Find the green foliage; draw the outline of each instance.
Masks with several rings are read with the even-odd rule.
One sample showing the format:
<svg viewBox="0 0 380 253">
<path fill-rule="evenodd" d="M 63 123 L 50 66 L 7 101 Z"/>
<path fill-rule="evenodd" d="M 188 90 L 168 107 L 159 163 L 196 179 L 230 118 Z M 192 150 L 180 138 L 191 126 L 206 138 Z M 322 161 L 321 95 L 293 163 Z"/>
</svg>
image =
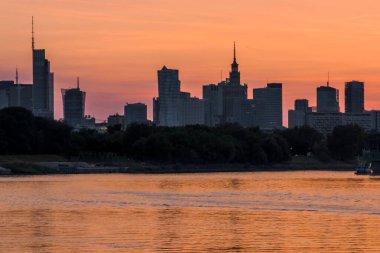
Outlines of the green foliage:
<svg viewBox="0 0 380 253">
<path fill-rule="evenodd" d="M 311 152 L 319 159 L 323 161 L 329 161 L 331 157 L 341 160 L 351 160 L 360 155 L 364 147 L 380 147 L 380 134 L 374 133 L 367 133 L 359 127 L 354 125 L 336 127 L 332 133 L 327 139 L 314 129 L 306 126 L 292 129 L 278 130 L 270 134 L 264 133 L 259 128 L 245 128 L 237 124 L 225 124 L 214 127 L 200 126 L 172 127 L 161 127 L 144 124 L 132 124 L 124 131 L 118 126 L 112 127 L 105 133 L 100 133 L 95 130 L 86 129 L 78 131 L 74 131 L 62 122 L 35 117 L 27 110 L 20 108 L 7 108 L 0 110 L 0 154 L 55 154 L 73 156 L 88 156 L 97 158 L 124 156 L 135 160 L 165 163 L 203 163 L 207 164 L 228 163 L 246 163 L 255 164 L 278 163 L 290 160 L 292 155 L 305 155 Z"/>
<path fill-rule="evenodd" d="M 65 154 L 65 152 L 71 148 L 71 128 L 64 124 L 63 123 L 33 116 L 31 112 L 22 108 L 11 107 L 0 110 L 0 154 Z"/>
<path fill-rule="evenodd" d="M 335 127 L 332 133 L 328 138 L 328 147 L 331 153 L 335 159 L 342 160 L 353 160 L 358 156 L 362 154 L 362 151 L 366 145 L 367 137 L 365 131 L 357 125 L 345 125 L 343 126 L 339 126 Z"/>
<path fill-rule="evenodd" d="M 295 128 L 278 131 L 278 133 L 285 138 L 289 145 L 290 150 L 292 155 L 306 155 L 310 152 L 313 152 L 313 148 L 324 140 L 324 136 L 316 130 L 310 127 L 306 126 L 301 127 L 297 127 Z"/>
</svg>

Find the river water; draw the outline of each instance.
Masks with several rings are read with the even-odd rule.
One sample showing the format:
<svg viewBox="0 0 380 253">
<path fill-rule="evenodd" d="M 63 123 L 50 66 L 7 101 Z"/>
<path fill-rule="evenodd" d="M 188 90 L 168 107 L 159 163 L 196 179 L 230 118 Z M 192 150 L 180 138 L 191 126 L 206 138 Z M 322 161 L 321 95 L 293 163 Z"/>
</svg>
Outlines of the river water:
<svg viewBox="0 0 380 253">
<path fill-rule="evenodd" d="M 166 175 L 75 175 L 12 177 L 0 177 L 0 252 L 183 252 L 380 252 L 380 179 L 375 177 L 358 177 L 349 172 L 271 172 L 269 173 L 233 173 Z"/>
</svg>

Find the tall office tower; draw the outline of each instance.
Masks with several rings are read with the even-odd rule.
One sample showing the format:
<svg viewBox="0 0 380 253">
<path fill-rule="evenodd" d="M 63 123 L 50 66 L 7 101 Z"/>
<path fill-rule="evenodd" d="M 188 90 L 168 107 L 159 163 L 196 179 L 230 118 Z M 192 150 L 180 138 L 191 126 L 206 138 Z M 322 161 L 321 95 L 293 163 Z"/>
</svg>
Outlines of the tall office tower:
<svg viewBox="0 0 380 253">
<path fill-rule="evenodd" d="M 253 89 L 253 99 L 255 107 L 255 120 L 254 118 L 255 125 L 259 127 L 264 130 L 269 130 L 278 129 L 283 127 L 282 122 L 282 83 L 269 83 L 266 88 L 259 88 Z"/>
<path fill-rule="evenodd" d="M 346 82 L 345 85 L 345 112 L 348 113 L 363 113 L 364 111 L 364 82 L 354 81 L 350 81 L 352 82 Z"/>
<path fill-rule="evenodd" d="M 329 86 L 321 86 L 317 88 L 317 112 L 339 112 L 339 90 L 336 89 L 327 85 Z"/>
<path fill-rule="evenodd" d="M 160 70 L 158 72 L 158 83 L 159 105 L 159 111 L 158 115 L 159 119 L 159 125 L 164 126 L 179 126 L 178 113 L 178 104 L 180 93 L 180 85 L 179 74 L 178 70 L 169 69 L 165 66 Z"/>
<path fill-rule="evenodd" d="M 79 77 L 77 83 L 77 87 L 72 89 L 62 89 L 63 111 L 64 117 L 64 121 L 69 125 L 73 127 L 78 128 L 84 126 L 85 116 L 85 103 L 86 93 L 80 90 L 79 83 Z"/>
<path fill-rule="evenodd" d="M 288 127 L 291 128 L 303 126 L 306 124 L 306 113 L 311 112 L 312 112 L 312 108 L 307 104 L 309 104 L 307 99 L 299 99 L 295 100 L 294 110 L 289 110 L 288 113 Z"/>
<path fill-rule="evenodd" d="M 124 108 L 124 114 L 126 126 L 127 125 L 134 123 L 137 123 L 144 124 L 148 122 L 147 117 L 147 105 L 140 103 L 136 103 L 132 104 L 126 104 Z"/>
<path fill-rule="evenodd" d="M 45 54 L 45 49 L 35 49 L 34 33 L 34 29 L 33 18 L 32 21 L 32 41 L 33 63 L 33 113 L 38 116 L 49 118 L 54 118 L 54 74 L 50 70 L 50 62 L 46 59 Z"/>
<path fill-rule="evenodd" d="M 238 67 L 239 66 L 236 60 L 236 46 L 234 42 L 234 54 L 233 63 L 231 64 L 230 81 L 231 85 L 236 85 L 240 86 L 240 73 Z"/>
</svg>

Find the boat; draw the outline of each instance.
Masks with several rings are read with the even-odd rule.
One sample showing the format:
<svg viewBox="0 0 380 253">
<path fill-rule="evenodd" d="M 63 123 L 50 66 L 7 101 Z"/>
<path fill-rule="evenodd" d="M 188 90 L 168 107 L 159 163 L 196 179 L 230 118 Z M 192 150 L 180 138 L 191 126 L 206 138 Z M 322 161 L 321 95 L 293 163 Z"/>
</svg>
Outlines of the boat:
<svg viewBox="0 0 380 253">
<path fill-rule="evenodd" d="M 372 163 L 370 162 L 364 161 L 366 162 L 361 162 L 357 167 L 355 171 L 355 174 L 358 175 L 371 175 L 373 174 L 373 170 L 371 169 L 372 167 Z"/>
<path fill-rule="evenodd" d="M 356 169 L 355 172 L 356 175 L 365 175 L 376 176 L 380 176 L 380 151 L 377 147 L 376 149 L 368 150 L 363 150 L 363 153 L 360 159 L 361 162 Z"/>
</svg>

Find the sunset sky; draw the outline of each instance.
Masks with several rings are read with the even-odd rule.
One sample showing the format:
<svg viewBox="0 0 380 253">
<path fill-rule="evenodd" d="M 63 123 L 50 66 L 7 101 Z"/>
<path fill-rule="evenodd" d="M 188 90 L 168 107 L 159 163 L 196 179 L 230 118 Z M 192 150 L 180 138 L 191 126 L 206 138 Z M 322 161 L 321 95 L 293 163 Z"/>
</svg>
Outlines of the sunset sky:
<svg viewBox="0 0 380 253">
<path fill-rule="evenodd" d="M 14 79 L 16 64 L 19 69 L 21 83 L 32 83 L 31 16 L 35 17 L 36 48 L 45 48 L 52 70 L 55 74 L 55 113 L 57 119 L 62 117 L 61 88 L 74 87 L 78 75 L 81 79 L 81 88 L 87 92 L 87 103 L 86 114 L 94 115 L 98 120 L 105 120 L 109 114 L 122 113 L 125 102 L 147 102 L 150 119 L 152 114 L 152 97 L 157 96 L 157 72 L 163 65 L 180 70 L 181 89 L 198 97 L 202 97 L 202 85 L 219 82 L 221 73 L 226 78 L 232 61 L 233 42 L 237 42 L 237 57 L 240 68 L 242 81 L 248 84 L 250 99 L 253 88 L 265 86 L 266 82 L 283 82 L 284 124 L 287 124 L 287 110 L 291 108 L 295 98 L 307 98 L 315 106 L 316 87 L 325 84 L 330 70 L 331 85 L 340 89 L 340 107 L 344 111 L 344 82 L 355 79 L 365 82 L 366 109 L 380 109 L 380 30 L 380 2 L 376 0 L 234 0 L 133 0 L 0 0 L 0 31 L 0 80 Z"/>
</svg>

